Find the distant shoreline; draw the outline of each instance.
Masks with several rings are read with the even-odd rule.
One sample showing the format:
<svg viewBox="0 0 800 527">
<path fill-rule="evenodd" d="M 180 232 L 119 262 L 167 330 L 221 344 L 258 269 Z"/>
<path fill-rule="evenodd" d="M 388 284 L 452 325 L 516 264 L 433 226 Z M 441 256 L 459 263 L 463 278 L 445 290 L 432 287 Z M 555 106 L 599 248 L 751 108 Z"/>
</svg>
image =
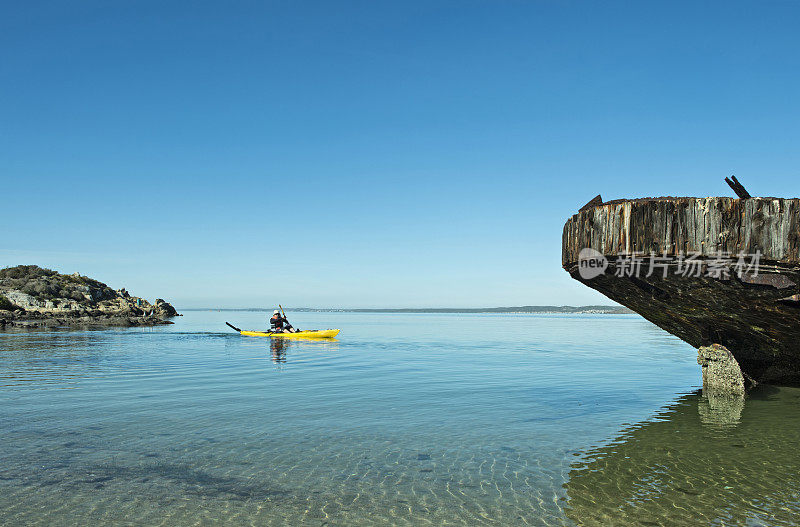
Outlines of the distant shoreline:
<svg viewBox="0 0 800 527">
<path fill-rule="evenodd" d="M 634 314 L 634 312 L 622 306 L 594 305 L 587 306 L 529 306 L 482 308 L 352 308 L 348 309 L 342 308 L 287 308 L 287 311 L 296 312 L 339 312 L 362 313 L 372 313 L 447 314 L 591 314 Z M 184 308 L 183 311 L 233 311 L 270 312 L 273 308 L 210 308 Z"/>
</svg>

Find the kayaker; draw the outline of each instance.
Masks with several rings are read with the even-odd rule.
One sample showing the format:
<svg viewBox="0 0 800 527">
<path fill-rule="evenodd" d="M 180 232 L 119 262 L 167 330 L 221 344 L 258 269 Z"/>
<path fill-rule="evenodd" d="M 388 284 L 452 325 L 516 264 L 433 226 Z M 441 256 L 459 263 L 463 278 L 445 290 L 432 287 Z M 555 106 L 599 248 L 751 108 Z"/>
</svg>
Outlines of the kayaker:
<svg viewBox="0 0 800 527">
<path fill-rule="evenodd" d="M 282 316 L 279 310 L 275 310 L 272 316 L 269 321 L 270 323 L 270 329 L 272 332 L 283 333 L 297 332 L 298 330 L 294 329 L 292 326 L 284 316 Z"/>
</svg>

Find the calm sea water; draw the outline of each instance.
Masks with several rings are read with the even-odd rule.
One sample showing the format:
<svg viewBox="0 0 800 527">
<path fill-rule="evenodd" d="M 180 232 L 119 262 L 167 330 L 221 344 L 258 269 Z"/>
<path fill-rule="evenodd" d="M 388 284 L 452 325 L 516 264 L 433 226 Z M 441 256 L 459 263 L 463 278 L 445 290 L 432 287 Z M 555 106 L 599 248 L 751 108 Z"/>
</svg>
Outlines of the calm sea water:
<svg viewBox="0 0 800 527">
<path fill-rule="evenodd" d="M 343 329 L 336 342 L 286 341 L 242 337 L 223 326 L 226 320 L 245 328 L 263 327 L 266 314 L 246 312 L 188 312 L 172 326 L 142 329 L 0 333 L 0 525 L 209 525 L 224 522 L 231 525 L 671 525 L 793 525 L 800 519 L 800 460 L 798 446 L 800 390 L 763 388 L 742 403 L 706 399 L 697 392 L 700 374 L 692 348 L 633 315 L 487 315 L 299 313 L 289 316 L 298 327 Z"/>
</svg>

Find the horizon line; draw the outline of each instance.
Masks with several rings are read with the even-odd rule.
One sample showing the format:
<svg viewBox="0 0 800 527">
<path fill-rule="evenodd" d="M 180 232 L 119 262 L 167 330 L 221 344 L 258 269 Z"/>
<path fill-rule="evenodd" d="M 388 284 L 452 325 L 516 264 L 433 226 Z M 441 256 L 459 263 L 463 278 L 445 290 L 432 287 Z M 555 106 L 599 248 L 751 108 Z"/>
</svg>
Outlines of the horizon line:
<svg viewBox="0 0 800 527">
<path fill-rule="evenodd" d="M 589 310 L 618 311 L 631 311 L 623 306 L 604 304 L 592 304 L 590 305 L 536 305 L 514 306 L 484 307 L 429 307 L 395 308 L 390 307 L 382 308 L 349 308 L 327 307 L 295 307 L 285 308 L 286 311 L 305 312 L 465 312 L 534 311 L 554 310 L 563 311 Z M 265 312 L 273 311 L 274 308 L 248 307 L 222 308 L 224 307 L 207 307 L 180 308 L 186 311 L 242 311 Z"/>
</svg>

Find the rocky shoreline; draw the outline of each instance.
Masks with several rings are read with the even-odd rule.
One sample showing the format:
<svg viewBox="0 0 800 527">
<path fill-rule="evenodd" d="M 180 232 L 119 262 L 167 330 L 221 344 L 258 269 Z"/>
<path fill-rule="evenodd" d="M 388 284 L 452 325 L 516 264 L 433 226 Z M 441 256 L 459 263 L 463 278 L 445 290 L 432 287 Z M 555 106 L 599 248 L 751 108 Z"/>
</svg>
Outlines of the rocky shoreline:
<svg viewBox="0 0 800 527">
<path fill-rule="evenodd" d="M 170 318 L 180 316 L 172 305 L 162 299 L 156 299 L 154 303 L 131 295 L 124 289 L 115 290 L 103 283 L 76 273 L 69 275 L 31 265 L 0 269 L 0 329 L 17 328 L 96 327 L 126 327 L 171 324 Z"/>
</svg>

